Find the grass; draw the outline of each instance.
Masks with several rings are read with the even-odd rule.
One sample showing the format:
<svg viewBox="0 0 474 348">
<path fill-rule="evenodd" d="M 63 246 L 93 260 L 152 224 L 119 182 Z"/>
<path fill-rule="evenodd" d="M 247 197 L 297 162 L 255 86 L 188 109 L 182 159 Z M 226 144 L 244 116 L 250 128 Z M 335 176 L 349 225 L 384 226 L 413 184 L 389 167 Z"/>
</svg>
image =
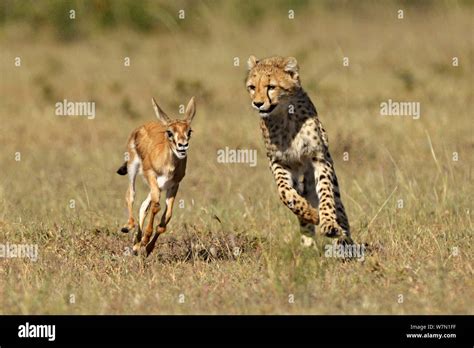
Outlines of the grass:
<svg viewBox="0 0 474 348">
<path fill-rule="evenodd" d="M 40 260 L 0 259 L 0 313 L 63 314 L 134 313 L 344 314 L 412 314 L 473 313 L 472 218 L 472 156 L 473 64 L 472 7 L 458 4 L 450 9 L 407 7 L 405 20 L 396 19 L 397 6 L 357 8 L 350 6 L 312 6 L 297 11 L 294 21 L 287 20 L 285 11 L 263 17 L 260 23 L 230 20 L 232 5 L 219 9 L 206 2 L 197 20 L 202 36 L 183 30 L 145 34 L 121 27 L 70 41 L 58 39 L 47 29 L 36 31 L 11 21 L 0 27 L 0 95 L 0 133 L 2 173 L 0 183 L 0 243 L 38 243 Z M 330 146 L 355 240 L 370 246 L 364 262 L 348 262 L 324 257 L 324 245 L 332 241 L 320 239 L 316 249 L 301 248 L 296 218 L 279 202 L 264 152 L 256 114 L 251 110 L 243 83 L 248 55 L 267 56 L 275 54 L 295 56 L 300 61 L 302 82 L 315 103 L 329 136 Z M 129 255 L 132 236 L 118 232 L 126 218 L 124 199 L 127 181 L 114 173 L 123 160 L 127 136 L 134 127 L 154 118 L 149 98 L 153 95 L 172 115 L 195 94 L 198 104 L 187 174 L 180 188 L 174 216 L 156 251 L 146 260 Z M 97 118 L 55 116 L 53 104 L 64 99 L 96 102 Z M 421 102 L 421 118 L 379 116 L 380 103 L 389 99 Z M 258 166 L 217 163 L 217 150 L 225 147 L 258 149 Z M 145 197 L 145 186 L 139 183 L 138 203 Z M 351 58 L 349 68 L 341 65 L 344 56 Z M 460 67 L 451 66 L 453 56 L 459 57 Z M 16 56 L 21 57 L 22 67 L 12 65 Z M 131 67 L 123 67 L 124 57 L 130 57 Z M 240 58 L 240 66 L 234 67 L 234 57 Z M 22 160 L 14 160 L 18 151 Z"/>
</svg>

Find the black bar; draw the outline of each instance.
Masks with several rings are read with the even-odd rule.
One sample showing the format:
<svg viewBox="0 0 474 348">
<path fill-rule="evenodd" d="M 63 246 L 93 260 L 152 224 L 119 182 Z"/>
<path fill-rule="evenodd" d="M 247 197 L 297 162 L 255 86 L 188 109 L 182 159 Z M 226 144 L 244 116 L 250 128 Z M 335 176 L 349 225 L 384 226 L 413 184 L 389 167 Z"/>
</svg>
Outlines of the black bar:
<svg viewBox="0 0 474 348">
<path fill-rule="evenodd" d="M 198 345 L 219 346 L 232 343 L 241 346 L 255 345 L 259 346 L 282 345 L 290 347 L 303 346 L 316 346 L 323 343 L 327 346 L 383 346 L 472 347 L 474 326 L 472 316 L 289 316 L 42 316 L 0 316 L 0 348 L 20 346 L 102 346 L 106 345 L 135 347 L 148 345 L 155 346 L 185 344 L 190 347 Z M 36 325 L 55 324 L 55 341 L 50 341 L 46 338 L 19 338 L 19 326 L 27 323 Z M 456 338 L 408 338 L 407 334 L 455 334 Z"/>
</svg>

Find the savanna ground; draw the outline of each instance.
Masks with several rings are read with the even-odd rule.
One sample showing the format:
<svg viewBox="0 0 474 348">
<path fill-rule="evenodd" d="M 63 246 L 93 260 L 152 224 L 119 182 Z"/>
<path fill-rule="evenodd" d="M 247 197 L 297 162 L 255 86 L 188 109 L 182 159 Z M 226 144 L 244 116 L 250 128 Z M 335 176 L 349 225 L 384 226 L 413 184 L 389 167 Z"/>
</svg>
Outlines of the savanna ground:
<svg viewBox="0 0 474 348">
<path fill-rule="evenodd" d="M 473 44 L 473 2 L 317 2 L 275 1 L 272 6 L 254 2 L 144 2 L 137 6 L 130 1 L 108 2 L 31 2 L 5 1 L 0 8 L 0 112 L 1 118 L 0 243 L 38 244 L 39 261 L 11 258 L 0 259 L 0 314 L 194 313 L 411 314 L 473 313 L 474 290 L 472 256 Z M 294 55 L 300 63 L 302 83 L 314 101 L 329 136 L 330 145 L 355 241 L 370 246 L 363 263 L 324 257 L 324 245 L 332 242 L 319 237 L 317 249 L 302 248 L 295 216 L 281 204 L 265 156 L 256 114 L 252 109 L 243 84 L 248 55 Z M 124 200 L 127 180 L 114 173 L 123 161 L 126 138 L 133 128 L 155 117 L 149 99 L 154 95 L 168 112 L 177 116 L 179 107 L 193 95 L 197 97 L 198 108 L 188 162 L 188 170 L 178 194 L 178 200 L 167 234 L 160 238 L 154 253 L 146 259 L 129 255 L 132 236 L 118 231 L 126 219 Z M 63 100 L 96 102 L 96 118 L 55 116 L 54 104 Z M 421 118 L 380 116 L 380 103 L 388 100 L 421 102 Z M 217 163 L 217 150 L 225 148 L 258 149 L 258 165 Z M 136 209 L 145 195 L 145 186 L 139 179 Z M 70 7 L 78 9 L 74 23 L 67 18 Z M 178 9 L 186 9 L 186 20 L 178 21 Z M 295 19 L 288 19 L 288 9 L 295 9 Z M 404 19 L 397 19 L 397 9 L 404 9 Z M 131 66 L 124 67 L 124 57 L 130 57 Z M 21 57 L 21 67 L 15 67 L 15 57 Z M 349 57 L 349 66 L 343 66 L 343 57 Z M 459 66 L 453 66 L 453 57 L 459 57 Z M 240 58 L 240 66 L 234 66 L 234 57 Z"/>
</svg>

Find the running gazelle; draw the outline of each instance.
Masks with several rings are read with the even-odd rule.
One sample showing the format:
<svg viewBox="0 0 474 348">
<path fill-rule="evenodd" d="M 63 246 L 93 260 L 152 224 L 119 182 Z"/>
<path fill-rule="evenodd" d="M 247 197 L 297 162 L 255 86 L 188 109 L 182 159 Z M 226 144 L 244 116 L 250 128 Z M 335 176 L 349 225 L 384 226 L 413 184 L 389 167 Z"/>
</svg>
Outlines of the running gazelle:
<svg viewBox="0 0 474 348">
<path fill-rule="evenodd" d="M 135 194 L 135 180 L 138 173 L 142 174 L 150 189 L 148 196 L 141 205 L 139 212 L 138 232 L 135 234 L 133 250 L 136 255 L 142 247 L 148 256 L 152 251 L 159 235 L 166 231 L 166 227 L 171 218 L 174 201 L 181 181 L 185 175 L 188 148 L 191 135 L 191 123 L 195 115 L 196 110 L 195 101 L 193 96 L 186 107 L 184 120 L 170 119 L 152 97 L 152 102 L 158 121 L 149 122 L 134 130 L 131 134 L 127 143 L 129 158 L 117 171 L 118 175 L 129 175 L 129 184 L 126 196 L 126 202 L 129 216 L 127 224 L 122 228 L 122 232 L 127 233 L 135 227 L 136 223 L 133 214 L 133 205 Z M 166 191 L 166 206 L 160 221 L 152 238 L 154 218 L 160 209 L 160 196 L 162 191 Z M 144 221 L 150 210 L 151 212 L 147 226 L 143 229 Z"/>
</svg>

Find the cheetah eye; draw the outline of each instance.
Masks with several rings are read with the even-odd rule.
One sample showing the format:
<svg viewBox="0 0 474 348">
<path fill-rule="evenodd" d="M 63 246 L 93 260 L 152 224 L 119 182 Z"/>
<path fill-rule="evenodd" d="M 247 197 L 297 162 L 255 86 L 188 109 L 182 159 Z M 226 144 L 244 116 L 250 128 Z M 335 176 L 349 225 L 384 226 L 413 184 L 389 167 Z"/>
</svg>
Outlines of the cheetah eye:
<svg viewBox="0 0 474 348">
<path fill-rule="evenodd" d="M 254 85 L 250 85 L 249 84 L 248 89 L 253 91 L 254 89 L 255 91 L 255 86 Z"/>
<path fill-rule="evenodd" d="M 273 90 L 277 87 L 274 85 L 269 85 L 267 86 L 268 90 Z"/>
<path fill-rule="evenodd" d="M 173 132 L 169 130 L 166 130 L 166 133 L 169 138 L 172 138 L 173 136 Z"/>
</svg>

